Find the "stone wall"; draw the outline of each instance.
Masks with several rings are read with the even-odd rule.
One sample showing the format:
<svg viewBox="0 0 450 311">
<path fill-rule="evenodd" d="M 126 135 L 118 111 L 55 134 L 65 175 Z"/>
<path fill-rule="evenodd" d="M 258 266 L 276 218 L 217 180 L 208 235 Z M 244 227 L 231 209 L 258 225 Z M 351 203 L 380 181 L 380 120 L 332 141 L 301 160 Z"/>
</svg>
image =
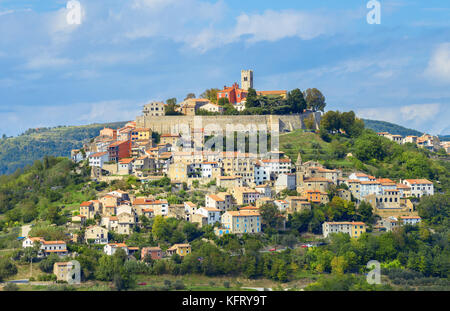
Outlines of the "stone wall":
<svg viewBox="0 0 450 311">
<path fill-rule="evenodd" d="M 228 115 L 212 116 L 162 116 L 157 117 L 147 116 L 140 116 L 136 118 L 137 127 L 142 128 L 149 128 L 153 131 L 160 133 L 181 133 L 191 129 L 201 129 L 219 127 L 225 132 L 228 128 L 233 128 L 237 131 L 245 131 L 252 125 L 259 129 L 261 125 L 265 125 L 268 131 L 275 131 L 286 132 L 305 128 L 304 120 L 312 114 L 316 122 L 317 129 L 320 122 L 321 112 L 308 112 L 303 114 L 279 115 L 244 115 L 232 116 Z"/>
</svg>

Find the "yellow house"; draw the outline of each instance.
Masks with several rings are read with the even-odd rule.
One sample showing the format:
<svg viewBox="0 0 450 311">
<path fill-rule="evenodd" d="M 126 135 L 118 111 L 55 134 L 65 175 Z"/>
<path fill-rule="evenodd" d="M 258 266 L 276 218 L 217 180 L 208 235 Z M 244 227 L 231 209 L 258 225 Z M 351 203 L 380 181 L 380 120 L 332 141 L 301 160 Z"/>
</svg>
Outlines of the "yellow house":
<svg viewBox="0 0 450 311">
<path fill-rule="evenodd" d="M 80 215 L 86 217 L 86 219 L 93 219 L 95 214 L 94 204 L 91 202 L 87 201 L 80 203 Z"/>
<path fill-rule="evenodd" d="M 360 237 L 362 233 L 366 232 L 366 228 L 365 223 L 361 222 L 324 222 L 322 225 L 322 229 L 324 238 L 328 237 L 329 234 L 334 233 L 338 233 L 340 232 L 349 234 L 352 238 L 358 238 Z"/>
<path fill-rule="evenodd" d="M 177 254 L 181 257 L 183 257 L 191 253 L 191 248 L 190 244 L 174 244 L 173 246 L 168 249 L 167 250 L 167 254 L 170 255 Z"/>
<path fill-rule="evenodd" d="M 132 133 L 131 138 L 132 136 L 132 141 L 145 140 L 150 140 L 152 137 L 152 133 L 151 129 L 147 128 L 137 128 L 133 130 Z"/>
</svg>

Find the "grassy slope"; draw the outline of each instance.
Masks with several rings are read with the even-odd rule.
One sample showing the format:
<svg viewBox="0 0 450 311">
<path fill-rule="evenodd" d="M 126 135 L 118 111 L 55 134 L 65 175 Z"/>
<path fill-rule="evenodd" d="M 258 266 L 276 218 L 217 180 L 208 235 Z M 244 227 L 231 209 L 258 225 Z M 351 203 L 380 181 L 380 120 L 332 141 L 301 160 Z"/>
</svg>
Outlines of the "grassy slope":
<svg viewBox="0 0 450 311">
<path fill-rule="evenodd" d="M 30 130 L 22 135 L 5 139 L 0 139 L 0 174 L 9 174 L 13 172 L 17 169 L 33 163 L 34 161 L 42 158 L 46 155 L 55 156 L 70 156 L 70 150 L 80 148 L 85 141 L 98 135 L 100 130 L 106 127 L 117 128 L 123 126 L 126 122 L 114 122 L 116 123 L 98 124 L 94 124 L 82 126 L 75 126 L 59 127 L 48 129 L 42 129 L 37 132 Z"/>
<path fill-rule="evenodd" d="M 316 160 L 323 162 L 330 158 L 332 150 L 330 143 L 324 142 L 316 133 L 305 132 L 302 130 L 297 130 L 292 132 L 280 135 L 279 144 L 280 142 L 280 150 L 284 151 L 289 158 L 295 163 L 297 160 L 298 152 L 301 151 L 303 161 Z M 355 163 L 347 159 L 333 159 L 328 162 L 330 165 L 344 168 L 353 168 Z"/>
</svg>

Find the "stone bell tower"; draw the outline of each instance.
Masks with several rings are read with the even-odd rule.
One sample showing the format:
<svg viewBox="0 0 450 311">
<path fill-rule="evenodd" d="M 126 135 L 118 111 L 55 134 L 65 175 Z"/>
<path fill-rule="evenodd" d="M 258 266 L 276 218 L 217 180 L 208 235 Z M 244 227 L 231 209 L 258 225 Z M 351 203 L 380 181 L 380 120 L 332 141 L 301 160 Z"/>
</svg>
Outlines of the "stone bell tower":
<svg viewBox="0 0 450 311">
<path fill-rule="evenodd" d="M 253 88 L 253 70 L 241 70 L 241 88 L 247 91 L 248 91 L 249 88 Z"/>
</svg>

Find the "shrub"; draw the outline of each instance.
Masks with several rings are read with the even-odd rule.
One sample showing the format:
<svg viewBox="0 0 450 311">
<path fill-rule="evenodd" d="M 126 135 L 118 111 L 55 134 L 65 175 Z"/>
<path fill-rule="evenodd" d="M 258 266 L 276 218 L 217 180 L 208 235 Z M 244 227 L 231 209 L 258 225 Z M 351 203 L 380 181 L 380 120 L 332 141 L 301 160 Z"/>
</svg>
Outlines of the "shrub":
<svg viewBox="0 0 450 311">
<path fill-rule="evenodd" d="M 185 286 L 182 280 L 176 280 L 176 282 L 174 284 L 174 288 L 177 290 L 181 290 L 185 289 Z"/>
<path fill-rule="evenodd" d="M 3 291 L 18 291 L 19 289 L 19 287 L 14 283 L 8 283 L 3 287 Z"/>
</svg>

